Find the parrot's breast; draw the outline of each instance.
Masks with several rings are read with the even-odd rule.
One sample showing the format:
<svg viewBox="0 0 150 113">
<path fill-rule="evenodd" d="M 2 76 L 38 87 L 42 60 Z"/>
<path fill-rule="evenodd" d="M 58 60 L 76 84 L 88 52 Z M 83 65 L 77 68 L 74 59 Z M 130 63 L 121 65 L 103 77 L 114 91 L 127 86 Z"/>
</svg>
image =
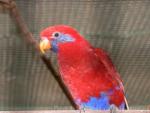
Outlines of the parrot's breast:
<svg viewBox="0 0 150 113">
<path fill-rule="evenodd" d="M 111 76 L 110 78 L 110 74 L 105 66 L 97 56 L 94 52 L 92 48 L 84 47 L 84 45 L 69 45 L 69 44 L 59 48 L 58 58 L 59 68 L 61 75 L 62 78 L 65 84 L 69 90 L 76 103 L 81 107 L 91 108 L 91 106 L 95 109 L 101 109 L 102 107 L 107 109 L 111 104 L 115 103 L 116 106 L 120 107 L 122 104 L 124 99 L 123 96 L 123 91 L 118 88 L 118 84 L 114 78 L 113 80 Z M 108 92 L 110 91 L 114 92 L 112 93 Z M 115 96 L 118 95 L 117 97 Z"/>
</svg>

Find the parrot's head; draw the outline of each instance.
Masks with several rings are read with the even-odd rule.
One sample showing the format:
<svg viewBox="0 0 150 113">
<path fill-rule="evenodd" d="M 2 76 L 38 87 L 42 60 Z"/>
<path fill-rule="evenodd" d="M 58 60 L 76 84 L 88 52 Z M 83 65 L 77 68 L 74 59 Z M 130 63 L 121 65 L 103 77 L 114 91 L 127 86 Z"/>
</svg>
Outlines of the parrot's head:
<svg viewBox="0 0 150 113">
<path fill-rule="evenodd" d="M 80 41 L 82 38 L 81 37 L 76 30 L 69 26 L 65 25 L 55 25 L 57 26 L 52 26 L 44 29 L 40 34 L 41 39 L 40 44 L 40 49 L 42 53 L 44 53 L 48 50 L 52 50 L 52 51 L 57 53 L 59 49 L 59 45 L 63 44 L 74 43 Z"/>
</svg>

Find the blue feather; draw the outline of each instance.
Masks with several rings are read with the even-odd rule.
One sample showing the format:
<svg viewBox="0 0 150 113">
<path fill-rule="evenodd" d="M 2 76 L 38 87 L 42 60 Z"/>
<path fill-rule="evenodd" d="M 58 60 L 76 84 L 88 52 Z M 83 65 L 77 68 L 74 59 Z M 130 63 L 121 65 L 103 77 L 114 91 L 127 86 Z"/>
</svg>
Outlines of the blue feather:
<svg viewBox="0 0 150 113">
<path fill-rule="evenodd" d="M 51 50 L 56 53 L 58 52 L 58 44 L 57 40 L 52 40 L 51 45 L 52 46 Z"/>
<path fill-rule="evenodd" d="M 64 43 L 69 42 L 73 42 L 76 40 L 69 35 L 67 34 L 60 34 L 60 36 L 51 41 L 51 46 L 52 46 L 51 50 L 56 53 L 58 52 L 58 43 Z"/>
<path fill-rule="evenodd" d="M 121 102 L 123 103 L 119 106 L 119 109 L 124 110 L 125 108 L 125 102 Z"/>
<path fill-rule="evenodd" d="M 89 101 L 84 103 L 81 103 L 82 108 L 93 109 L 91 110 L 105 109 L 103 110 L 108 109 L 109 109 L 110 106 L 108 96 L 104 93 L 102 93 L 99 98 L 91 97 Z"/>
<path fill-rule="evenodd" d="M 78 100 L 77 102 L 80 107 L 80 109 L 84 109 L 99 110 L 106 110 L 110 109 L 113 104 L 110 104 L 109 101 L 108 93 L 111 94 L 113 93 L 113 90 L 111 90 L 106 93 L 103 92 L 103 94 L 102 92 L 98 98 L 94 97 L 90 97 L 89 101 L 87 102 L 82 102 Z M 125 104 L 123 101 L 122 103 L 118 108 L 123 110 L 124 108 L 125 110 Z"/>
</svg>

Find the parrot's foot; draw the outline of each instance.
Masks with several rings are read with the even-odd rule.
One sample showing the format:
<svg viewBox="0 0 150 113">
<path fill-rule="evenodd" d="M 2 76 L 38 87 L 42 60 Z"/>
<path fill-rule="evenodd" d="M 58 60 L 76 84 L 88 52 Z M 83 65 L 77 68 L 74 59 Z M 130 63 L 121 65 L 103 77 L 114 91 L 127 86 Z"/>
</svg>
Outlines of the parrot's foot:
<svg viewBox="0 0 150 113">
<path fill-rule="evenodd" d="M 113 104 L 110 106 L 110 113 L 117 113 L 118 108 Z"/>
<path fill-rule="evenodd" d="M 85 109 L 84 108 L 80 108 L 82 109 L 79 109 L 79 113 L 85 113 Z"/>
</svg>

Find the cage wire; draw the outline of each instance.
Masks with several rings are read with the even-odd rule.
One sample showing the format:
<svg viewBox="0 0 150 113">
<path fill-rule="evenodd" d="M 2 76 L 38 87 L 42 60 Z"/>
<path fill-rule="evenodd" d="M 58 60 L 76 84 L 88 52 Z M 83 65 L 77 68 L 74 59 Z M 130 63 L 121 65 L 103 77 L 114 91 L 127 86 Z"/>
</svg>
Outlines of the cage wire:
<svg viewBox="0 0 150 113">
<path fill-rule="evenodd" d="M 105 49 L 109 54 L 111 58 L 122 78 L 124 83 L 127 100 L 131 109 L 146 109 L 150 102 L 150 1 L 148 0 L 74 0 L 16 0 L 19 9 L 29 29 L 38 40 L 40 31 L 45 27 L 58 24 L 66 24 L 72 26 L 78 30 L 93 46 Z M 58 84 L 38 56 L 32 46 L 27 44 L 21 37 L 20 33 L 10 15 L 6 11 L 0 10 L 0 110 L 15 110 L 19 109 L 23 110 L 32 109 L 73 109 Z M 56 70 L 57 70 L 56 54 L 50 54 L 50 57 Z"/>
</svg>

